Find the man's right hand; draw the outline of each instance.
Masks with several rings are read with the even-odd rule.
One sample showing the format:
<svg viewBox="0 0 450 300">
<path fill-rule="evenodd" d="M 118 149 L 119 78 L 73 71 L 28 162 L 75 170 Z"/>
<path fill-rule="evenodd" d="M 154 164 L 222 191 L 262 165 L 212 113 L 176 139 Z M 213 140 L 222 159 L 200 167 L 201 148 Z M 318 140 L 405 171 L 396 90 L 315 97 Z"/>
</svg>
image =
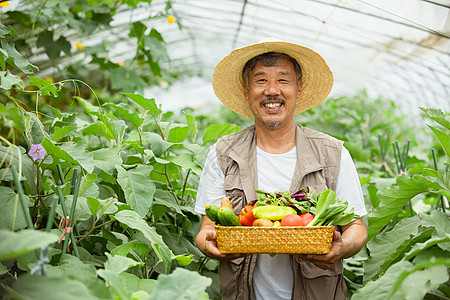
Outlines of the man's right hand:
<svg viewBox="0 0 450 300">
<path fill-rule="evenodd" d="M 207 217 L 204 214 L 202 217 L 202 223 L 201 228 L 197 236 L 195 241 L 197 246 L 199 250 L 207 256 L 221 261 L 227 261 L 235 259 L 241 257 L 247 256 L 249 254 L 222 254 L 219 250 L 217 244 L 215 227 L 215 223 L 213 222 Z"/>
</svg>

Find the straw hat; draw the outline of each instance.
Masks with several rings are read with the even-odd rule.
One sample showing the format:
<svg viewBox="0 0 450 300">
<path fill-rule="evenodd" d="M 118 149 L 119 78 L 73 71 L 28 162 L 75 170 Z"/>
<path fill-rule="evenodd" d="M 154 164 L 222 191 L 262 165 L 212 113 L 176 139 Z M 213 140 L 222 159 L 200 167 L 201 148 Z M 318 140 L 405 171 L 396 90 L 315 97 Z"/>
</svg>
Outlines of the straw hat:
<svg viewBox="0 0 450 300">
<path fill-rule="evenodd" d="M 324 60 L 319 54 L 308 48 L 295 44 L 272 39 L 266 40 L 244 47 L 234 50 L 220 61 L 215 68 L 213 75 L 212 83 L 214 91 L 218 98 L 228 107 L 240 115 L 253 119 L 254 117 L 250 109 L 248 102 L 244 96 L 244 88 L 242 74 L 243 68 L 247 62 L 254 57 L 267 52 L 279 52 L 287 54 L 296 59 L 300 66 L 302 71 L 302 89 L 300 97 L 297 100 L 295 114 L 301 113 L 315 106 L 324 100 L 330 92 L 333 84 L 333 75 L 330 69 Z"/>
</svg>

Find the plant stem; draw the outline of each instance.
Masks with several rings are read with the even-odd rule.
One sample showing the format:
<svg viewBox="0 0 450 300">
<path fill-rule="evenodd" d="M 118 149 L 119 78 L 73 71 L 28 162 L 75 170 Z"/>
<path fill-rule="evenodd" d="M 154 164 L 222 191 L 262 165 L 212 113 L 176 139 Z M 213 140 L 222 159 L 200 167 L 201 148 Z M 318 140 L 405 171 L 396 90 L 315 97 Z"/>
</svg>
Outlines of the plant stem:
<svg viewBox="0 0 450 300">
<path fill-rule="evenodd" d="M 167 164 L 164 165 L 165 171 L 164 173 L 166 178 L 168 182 L 168 184 L 172 190 L 173 188 L 173 187 L 169 178 L 167 170 Z"/>
<path fill-rule="evenodd" d="M 162 260 L 159 260 L 152 268 L 150 272 L 147 277 L 147 279 L 151 278 L 151 276 L 155 270 L 158 264 L 161 263 Z"/>
<path fill-rule="evenodd" d="M 142 137 L 142 135 L 140 127 L 138 127 L 137 130 L 139 136 L 139 140 L 141 148 L 143 148 Z M 141 152 L 141 164 L 144 164 L 144 156 Z"/>
<path fill-rule="evenodd" d="M 162 132 L 162 128 L 161 128 L 157 119 L 154 115 L 153 117 L 158 128 L 161 136 L 163 140 L 165 140 L 163 130 Z"/>
<path fill-rule="evenodd" d="M 185 180 L 184 181 L 182 192 L 181 197 L 182 200 L 184 200 L 184 195 L 187 183 L 188 177 L 189 179 L 190 171 L 192 170 L 188 169 Z"/>
<path fill-rule="evenodd" d="M 60 165 L 58 163 L 57 168 L 60 179 L 61 185 L 64 185 L 65 183 L 64 175 L 62 169 Z"/>
<path fill-rule="evenodd" d="M 11 166 L 11 170 L 13 178 L 22 208 L 27 226 L 28 228 L 33 229 L 33 225 L 31 217 L 27 203 L 24 197 L 23 189 L 18 178 L 17 170 L 16 170 L 15 166 Z"/>
<path fill-rule="evenodd" d="M 446 210 L 444 200 L 442 195 L 440 194 L 438 194 L 437 199 L 437 201 L 435 205 L 435 209 L 439 209 L 439 205 L 441 205 L 442 209 L 442 210 L 445 214 Z M 438 171 L 438 167 L 436 155 L 434 147 L 432 150 L 432 153 L 434 168 L 437 172 Z"/>
<path fill-rule="evenodd" d="M 107 221 L 99 225 L 95 226 L 92 227 L 91 230 L 78 240 L 77 243 L 78 244 L 82 241 L 86 239 L 89 235 L 91 235 L 94 230 L 102 227 L 108 224 L 113 222 L 113 220 L 108 220 L 110 221 Z"/>
</svg>

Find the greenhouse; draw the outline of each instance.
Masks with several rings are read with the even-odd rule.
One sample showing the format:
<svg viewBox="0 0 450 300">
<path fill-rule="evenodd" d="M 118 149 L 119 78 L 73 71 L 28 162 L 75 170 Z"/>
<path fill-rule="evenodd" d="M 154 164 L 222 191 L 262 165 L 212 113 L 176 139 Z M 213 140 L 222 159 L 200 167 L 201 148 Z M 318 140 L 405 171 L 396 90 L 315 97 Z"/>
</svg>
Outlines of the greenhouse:
<svg viewBox="0 0 450 300">
<path fill-rule="evenodd" d="M 0 181 L 0 299 L 357 299 L 450 299 L 450 204 L 450 2 L 446 0 L 214 0 L 0 0 Z"/>
</svg>

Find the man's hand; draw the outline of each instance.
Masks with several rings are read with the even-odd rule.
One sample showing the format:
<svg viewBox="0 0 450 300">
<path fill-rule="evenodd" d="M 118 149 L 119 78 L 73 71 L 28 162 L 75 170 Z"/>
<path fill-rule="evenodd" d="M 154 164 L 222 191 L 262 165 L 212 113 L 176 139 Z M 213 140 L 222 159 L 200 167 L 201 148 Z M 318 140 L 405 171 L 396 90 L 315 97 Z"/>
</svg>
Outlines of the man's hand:
<svg viewBox="0 0 450 300">
<path fill-rule="evenodd" d="M 221 261 L 226 261 L 241 257 L 247 256 L 249 254 L 222 254 L 219 250 L 217 244 L 216 238 L 215 223 L 213 222 L 207 217 L 204 214 L 202 217 L 202 223 L 200 231 L 197 236 L 195 241 L 199 250 L 207 256 Z"/>
<path fill-rule="evenodd" d="M 294 255 L 294 256 L 311 262 L 321 269 L 329 269 L 337 261 L 342 258 L 347 258 L 352 256 L 359 252 L 364 246 L 367 240 L 367 229 L 362 218 L 355 220 L 344 226 L 342 226 L 342 235 L 337 231 L 333 231 L 333 239 L 330 251 L 328 254 L 314 255 Z"/>
</svg>

